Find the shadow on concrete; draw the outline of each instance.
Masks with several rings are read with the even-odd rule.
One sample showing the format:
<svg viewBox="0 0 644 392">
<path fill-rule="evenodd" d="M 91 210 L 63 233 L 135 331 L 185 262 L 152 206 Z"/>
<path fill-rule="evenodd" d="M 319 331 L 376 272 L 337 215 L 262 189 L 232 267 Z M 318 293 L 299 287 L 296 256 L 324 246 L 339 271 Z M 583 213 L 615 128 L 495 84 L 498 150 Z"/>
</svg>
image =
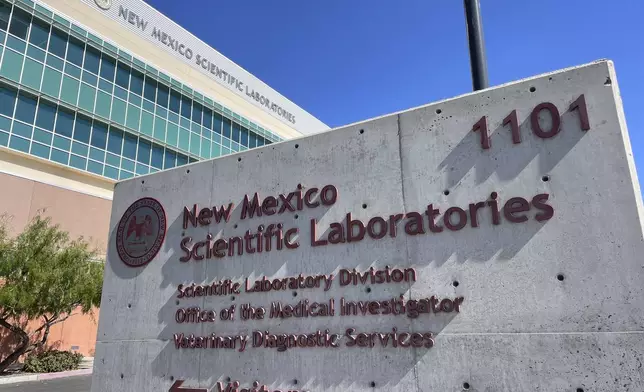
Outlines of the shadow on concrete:
<svg viewBox="0 0 644 392">
<path fill-rule="evenodd" d="M 306 331 L 294 320 L 274 320 L 270 327 L 263 320 L 247 322 L 238 321 L 228 322 L 219 320 L 219 310 L 233 305 L 238 306 L 243 302 L 236 294 L 218 298 L 206 297 L 186 301 L 171 297 L 157 313 L 159 324 L 165 326 L 157 339 L 165 345 L 150 363 L 152 374 L 163 379 L 169 387 L 177 379 L 201 380 L 202 385 L 189 386 L 213 388 L 216 381 L 241 380 L 246 387 L 255 380 L 284 389 L 319 389 L 339 387 L 349 390 L 357 386 L 364 388 L 372 385 L 381 388 L 409 381 L 409 373 L 417 371 L 417 364 L 433 353 L 432 348 L 346 348 L 344 338 L 339 348 L 292 348 L 280 353 L 274 348 L 247 348 L 251 353 L 220 349 L 176 349 L 172 334 L 182 332 L 204 337 L 214 332 L 219 336 L 250 334 L 255 330 L 273 329 L 275 333 L 311 333 L 329 328 L 332 333 L 344 334 L 352 325 L 342 317 L 317 318 L 314 322 L 307 321 Z M 439 165 L 438 170 L 444 173 L 449 188 L 457 190 L 460 182 L 474 169 L 476 184 L 481 184 L 495 174 L 502 183 L 516 178 L 534 159 L 539 159 L 539 175 L 547 175 L 584 136 L 583 132 L 566 129 L 566 125 L 577 121 L 569 110 L 561 115 L 561 131 L 551 139 L 535 140 L 528 121 L 524 121 L 519 127 L 523 143 L 513 144 L 508 127 L 499 127 L 491 133 L 492 149 L 498 153 L 480 152 L 480 135 L 469 132 Z M 407 236 L 404 241 L 405 253 L 392 260 L 357 260 L 350 257 L 325 271 L 317 269 L 315 274 L 331 274 L 342 268 L 364 268 L 365 264 L 381 268 L 385 265 L 425 266 L 432 264 L 439 269 L 451 258 L 460 263 L 471 262 L 484 263 L 494 261 L 505 262 L 520 252 L 547 223 L 531 219 L 527 222 L 514 224 L 502 219 L 501 225 L 483 224 L 478 228 L 466 226 L 453 236 L 446 232 Z M 304 269 L 303 259 L 305 252 L 300 249 L 282 251 L 281 257 L 263 258 L 261 254 L 245 255 L 243 265 L 235 265 L 239 257 L 205 260 L 204 271 L 195 267 L 193 278 L 196 284 L 208 284 L 213 281 L 227 279 L 243 282 L 246 277 L 257 279 L 263 276 L 295 276 L 299 273 L 313 273 Z M 406 317 L 376 316 L 355 321 L 356 332 L 386 332 L 395 327 L 404 332 L 433 332 L 437 337 L 453 321 L 458 313 L 429 314 L 413 320 Z M 246 230 L 256 232 L 258 223 L 255 219 L 240 220 L 241 211 L 239 202 L 232 213 L 230 221 L 216 226 L 215 239 L 243 235 Z M 303 299 L 322 302 L 331 295 L 320 291 L 299 291 L 294 293 L 287 291 L 269 294 L 255 294 L 253 302 L 279 301 L 293 304 Z M 179 324 L 172 318 L 178 308 L 188 306 L 209 307 L 218 314 L 215 323 Z M 280 222 L 290 222 L 300 228 L 300 233 L 308 233 L 308 219 L 320 220 L 329 210 L 321 207 L 307 212 L 307 219 L 297 220 L 293 212 L 282 215 L 273 222 L 265 217 L 260 222 L 264 225 Z M 378 294 L 384 298 L 372 298 L 367 294 L 356 295 L 352 300 L 384 300 L 402 294 L 409 299 L 413 283 L 390 285 Z M 385 238 L 377 241 L 365 237 L 360 247 L 400 246 L 400 239 Z M 164 265 L 162 288 L 172 284 L 170 263 L 179 262 L 176 255 Z M 182 231 L 183 216 L 174 216 L 169 230 Z M 350 373 L 357 363 L 368 363 L 369 371 Z M 188 361 L 195 366 L 177 368 L 176 361 Z M 208 231 L 204 228 L 193 232 L 204 238 Z M 325 350 L 325 361 L 319 361 L 319 350 Z M 557 143 L 558 149 L 548 149 L 548 143 Z M 490 166 L 490 159 L 498 162 Z M 548 130 L 547 119 L 543 127 Z M 322 236 L 329 234 L 328 228 Z"/>
</svg>

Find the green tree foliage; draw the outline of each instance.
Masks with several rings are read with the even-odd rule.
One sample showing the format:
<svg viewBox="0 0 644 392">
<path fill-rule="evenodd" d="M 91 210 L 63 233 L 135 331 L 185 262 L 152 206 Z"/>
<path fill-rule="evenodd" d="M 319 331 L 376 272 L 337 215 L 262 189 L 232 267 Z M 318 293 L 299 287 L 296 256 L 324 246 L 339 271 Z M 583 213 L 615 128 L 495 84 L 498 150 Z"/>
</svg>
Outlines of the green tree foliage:
<svg viewBox="0 0 644 392">
<path fill-rule="evenodd" d="M 0 223 L 0 326 L 6 329 L 18 342 L 13 352 L 0 361 L 0 372 L 5 371 L 7 367 L 15 362 L 23 355 L 45 346 L 51 327 L 65 320 L 77 312 L 86 313 L 100 304 L 103 276 L 103 262 L 96 262 L 96 253 L 84 239 L 70 240 L 67 233 L 51 223 L 50 219 L 37 216 L 18 236 L 10 237 L 5 218 Z M 38 321 L 38 326 L 32 330 L 25 329 L 26 321 Z"/>
</svg>

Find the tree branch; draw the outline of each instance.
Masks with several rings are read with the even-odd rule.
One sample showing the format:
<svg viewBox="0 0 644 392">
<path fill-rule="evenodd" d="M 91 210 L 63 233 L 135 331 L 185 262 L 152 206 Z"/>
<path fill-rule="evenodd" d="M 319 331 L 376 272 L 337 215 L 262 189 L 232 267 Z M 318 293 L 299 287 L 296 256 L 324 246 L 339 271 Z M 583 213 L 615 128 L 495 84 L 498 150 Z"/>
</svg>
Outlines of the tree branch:
<svg viewBox="0 0 644 392">
<path fill-rule="evenodd" d="M 29 337 L 25 331 L 21 328 L 13 325 L 8 322 L 4 318 L 0 318 L 0 326 L 1 326 L 20 336 L 20 339 L 24 341 L 26 339 L 28 342 Z"/>
<path fill-rule="evenodd" d="M 45 317 L 46 322 L 37 329 L 30 333 L 29 336 L 30 338 L 37 334 L 41 331 L 47 327 L 50 327 L 62 322 L 63 322 L 68 319 L 68 318 L 77 314 L 79 313 L 73 313 L 73 312 L 68 314 L 64 317 L 58 320 L 58 316 L 51 318 L 53 319 L 48 319 L 47 317 L 43 316 L 44 319 Z"/>
</svg>

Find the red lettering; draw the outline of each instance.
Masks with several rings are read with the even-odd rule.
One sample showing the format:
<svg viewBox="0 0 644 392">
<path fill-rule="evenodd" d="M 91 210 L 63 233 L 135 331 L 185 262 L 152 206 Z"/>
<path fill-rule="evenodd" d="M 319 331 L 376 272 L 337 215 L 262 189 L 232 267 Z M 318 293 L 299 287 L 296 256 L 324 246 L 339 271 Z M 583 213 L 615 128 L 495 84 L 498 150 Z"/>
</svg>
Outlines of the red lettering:
<svg viewBox="0 0 644 392">
<path fill-rule="evenodd" d="M 310 223 L 311 245 L 311 246 L 315 247 L 316 246 L 322 246 L 327 245 L 328 242 L 325 240 L 317 240 L 316 228 L 317 224 L 317 223 L 316 219 L 311 219 Z"/>
<path fill-rule="evenodd" d="M 271 216 L 269 215 L 273 215 L 276 213 L 275 209 L 278 205 L 276 197 L 270 196 L 265 199 L 264 200 L 262 204 L 262 212 L 266 215 Z"/>
<path fill-rule="evenodd" d="M 347 238 L 347 242 L 355 242 L 359 241 L 363 239 L 365 235 L 365 229 L 364 225 L 361 221 L 357 220 L 353 220 L 351 213 L 347 213 L 346 218 Z M 354 227 L 358 227 L 358 233 L 354 236 Z"/>
<path fill-rule="evenodd" d="M 553 207 L 545 203 L 548 201 L 549 195 L 547 194 L 540 194 L 533 197 L 532 201 L 532 205 L 536 208 L 542 211 L 542 212 L 535 215 L 535 220 L 539 221 L 539 222 L 543 221 L 548 220 L 554 215 L 554 211 Z"/>
<path fill-rule="evenodd" d="M 297 235 L 299 229 L 295 228 L 290 228 L 292 229 L 287 230 L 284 236 L 284 240 L 285 246 L 289 249 L 294 249 L 299 247 L 299 242 L 297 241 L 293 241 L 292 237 L 293 235 Z"/>
<path fill-rule="evenodd" d="M 505 218 L 509 221 L 515 223 L 520 223 L 524 222 L 528 220 L 528 216 L 522 215 L 517 216 L 514 214 L 529 211 L 530 207 L 528 201 L 523 198 L 519 197 L 515 197 L 508 200 L 505 204 L 503 211 Z"/>
<path fill-rule="evenodd" d="M 242 220 L 247 218 L 253 218 L 256 213 L 260 218 L 262 215 L 262 210 L 260 206 L 259 196 L 257 192 L 253 195 L 252 203 L 249 199 L 247 194 L 246 196 L 245 194 L 242 206 L 241 217 Z"/>
<path fill-rule="evenodd" d="M 312 208 L 316 207 L 320 205 L 320 202 L 318 201 L 313 202 L 312 199 L 316 194 L 318 192 L 318 188 L 310 188 L 310 189 L 306 191 L 304 198 L 304 202 L 306 206 Z"/>
</svg>

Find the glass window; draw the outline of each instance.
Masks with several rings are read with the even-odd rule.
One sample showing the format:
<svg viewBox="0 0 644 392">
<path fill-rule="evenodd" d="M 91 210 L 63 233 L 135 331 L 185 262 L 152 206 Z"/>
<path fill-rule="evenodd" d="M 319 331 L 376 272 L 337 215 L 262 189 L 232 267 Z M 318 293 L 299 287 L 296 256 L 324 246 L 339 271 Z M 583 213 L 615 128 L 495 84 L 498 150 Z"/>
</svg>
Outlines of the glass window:
<svg viewBox="0 0 644 392">
<path fill-rule="evenodd" d="M 239 143 L 240 141 L 240 125 L 234 122 L 233 123 L 232 136 L 232 140 Z"/>
<path fill-rule="evenodd" d="M 137 137 L 133 136 L 129 134 L 125 134 L 123 150 L 123 156 L 127 158 L 134 159 L 132 160 L 136 159 L 137 143 Z"/>
<path fill-rule="evenodd" d="M 181 110 L 181 115 L 186 118 L 190 119 L 191 118 L 191 114 L 192 104 L 191 99 L 185 96 L 182 96 L 181 101 L 182 101 Z"/>
<path fill-rule="evenodd" d="M 85 47 L 84 43 L 73 37 L 69 37 L 69 43 L 66 58 L 66 60 L 78 66 L 82 66 L 84 53 L 84 47 Z"/>
<path fill-rule="evenodd" d="M 203 123 L 204 127 L 209 128 L 207 129 L 212 129 L 212 112 L 210 109 L 206 108 L 204 108 L 203 117 Z"/>
<path fill-rule="evenodd" d="M 39 47 L 42 49 L 46 49 L 47 47 L 50 26 L 46 23 L 36 18 L 35 18 L 32 25 L 31 32 L 29 38 L 29 42 L 34 45 Z"/>
<path fill-rule="evenodd" d="M 146 75 L 145 82 L 144 97 L 152 102 L 155 102 L 156 96 L 157 82 L 149 77 L 147 76 Z"/>
<path fill-rule="evenodd" d="M 158 85 L 157 100 L 157 104 L 160 105 L 165 108 L 168 107 L 169 89 L 170 88 L 160 83 Z"/>
<path fill-rule="evenodd" d="M 138 152 L 137 159 L 138 163 L 149 164 L 150 158 L 151 146 L 150 142 L 144 140 L 140 140 L 139 143 L 139 147 Z"/>
<path fill-rule="evenodd" d="M 79 114 L 76 120 L 76 124 L 74 132 L 74 139 L 85 143 L 89 143 L 91 127 L 92 120 L 90 118 L 83 116 Z"/>
<path fill-rule="evenodd" d="M 131 72 L 130 91 L 139 95 L 142 95 L 143 89 L 143 83 L 144 77 L 143 73 L 140 72 L 134 69 Z"/>
<path fill-rule="evenodd" d="M 170 100 L 170 104 L 169 107 L 171 111 L 178 114 L 179 112 L 181 96 L 177 91 L 173 90 L 171 90 Z"/>
<path fill-rule="evenodd" d="M 59 106 L 58 110 L 58 114 L 55 129 L 55 133 L 66 136 L 71 138 L 74 124 L 74 113 Z"/>
<path fill-rule="evenodd" d="M 241 129 L 240 140 L 240 144 L 241 144 L 248 147 L 249 145 L 248 134 L 248 130 L 244 127 L 242 125 Z"/>
<path fill-rule="evenodd" d="M 0 85 L 0 114 L 2 114 L 11 117 L 13 116 L 13 114 L 17 92 L 16 90 L 10 89 Z"/>
<path fill-rule="evenodd" d="M 66 58 L 65 57 L 68 35 L 60 30 L 56 29 L 57 28 L 52 28 L 52 33 L 49 42 L 48 51 L 62 58 Z"/>
<path fill-rule="evenodd" d="M 11 25 L 9 28 L 9 32 L 19 38 L 26 40 L 28 33 L 30 23 L 31 25 L 31 20 L 32 16 L 21 9 L 15 8 L 12 16 Z"/>
<path fill-rule="evenodd" d="M 131 68 L 121 62 L 118 63 L 118 64 L 116 76 L 116 84 L 120 86 L 125 89 L 128 89 L 130 76 L 130 72 Z"/>
<path fill-rule="evenodd" d="M 228 137 L 226 138 L 231 138 L 231 120 L 227 118 L 224 118 L 223 121 L 223 136 Z"/>
<path fill-rule="evenodd" d="M 98 148 L 105 149 L 107 141 L 107 125 L 94 120 L 94 124 L 92 132 L 91 141 L 91 145 Z"/>
<path fill-rule="evenodd" d="M 216 113 L 214 113 L 213 120 L 213 128 L 212 128 L 216 133 L 221 134 L 222 130 L 221 131 L 222 125 L 222 116 Z"/>
<path fill-rule="evenodd" d="M 165 157 L 164 168 L 168 169 L 169 168 L 175 167 L 176 156 L 175 152 L 172 151 L 166 148 L 165 153 Z"/>
<path fill-rule="evenodd" d="M 101 57 L 101 65 L 100 76 L 110 81 L 114 81 L 115 64 L 115 60 L 109 56 L 102 54 Z"/>
<path fill-rule="evenodd" d="M 159 169 L 163 169 L 163 165 L 164 151 L 163 147 L 160 146 L 155 144 L 152 149 L 152 153 L 151 166 L 152 166 Z"/>
<path fill-rule="evenodd" d="M 38 109 L 38 113 L 36 119 L 36 125 L 49 131 L 53 131 L 54 127 L 55 117 L 57 109 L 56 105 L 49 104 L 41 100 Z"/>
<path fill-rule="evenodd" d="M 109 133 L 108 143 L 107 146 L 107 150 L 115 154 L 119 155 L 121 154 L 121 150 L 123 139 L 123 132 L 111 127 Z"/>
<path fill-rule="evenodd" d="M 188 157 L 184 155 L 180 154 L 177 154 L 177 166 L 181 166 L 187 164 L 188 162 Z"/>
<path fill-rule="evenodd" d="M 6 31 L 8 27 L 10 12 L 11 14 L 11 5 L 4 2 L 5 1 L 0 1 L 0 30 L 2 30 Z"/>
<path fill-rule="evenodd" d="M 85 57 L 84 68 L 89 71 L 97 75 L 98 75 L 99 71 L 100 55 L 101 57 L 100 51 L 88 45 L 86 50 Z"/>
<path fill-rule="evenodd" d="M 264 141 L 263 137 L 259 136 L 257 138 L 257 146 L 260 147 L 258 146 L 262 146 L 264 145 Z"/>
<path fill-rule="evenodd" d="M 202 118 L 202 105 L 196 102 L 193 103 L 192 120 L 198 124 L 201 124 Z"/>
<path fill-rule="evenodd" d="M 18 102 L 16 108 L 15 118 L 21 121 L 31 124 L 34 122 L 37 104 L 37 98 L 33 96 L 27 94 L 21 91 L 18 96 Z"/>
</svg>

